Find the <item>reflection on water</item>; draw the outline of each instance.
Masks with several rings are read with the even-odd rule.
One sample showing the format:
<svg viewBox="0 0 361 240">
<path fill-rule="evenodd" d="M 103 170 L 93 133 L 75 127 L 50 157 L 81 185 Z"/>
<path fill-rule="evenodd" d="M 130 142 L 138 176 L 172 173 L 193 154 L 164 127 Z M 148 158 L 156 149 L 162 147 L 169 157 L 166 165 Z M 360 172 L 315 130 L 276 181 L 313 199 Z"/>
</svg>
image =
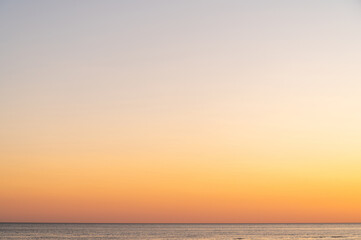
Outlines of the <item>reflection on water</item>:
<svg viewBox="0 0 361 240">
<path fill-rule="evenodd" d="M 324 240 L 331 239 L 361 239 L 361 224 L 34 224 L 0 223 L 0 239 L 159 239 L 224 239 L 299 239 L 320 239 Z"/>
</svg>

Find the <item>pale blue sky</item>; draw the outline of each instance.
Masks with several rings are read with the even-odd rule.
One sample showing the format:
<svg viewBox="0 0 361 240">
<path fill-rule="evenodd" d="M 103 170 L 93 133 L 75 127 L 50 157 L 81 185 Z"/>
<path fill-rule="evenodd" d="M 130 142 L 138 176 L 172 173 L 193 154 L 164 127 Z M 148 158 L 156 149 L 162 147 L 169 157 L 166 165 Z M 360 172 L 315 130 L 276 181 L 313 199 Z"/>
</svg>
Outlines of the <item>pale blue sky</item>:
<svg viewBox="0 0 361 240">
<path fill-rule="evenodd" d="M 248 116 L 250 110 L 261 113 L 281 109 L 326 109 L 330 106 L 338 106 L 340 113 L 351 116 L 360 107 L 361 97 L 360 67 L 361 63 L 361 5 L 359 1 L 327 0 L 284 1 L 253 1 L 0 1 L 0 71 L 2 122 L 1 126 L 10 138 L 17 131 L 26 133 L 26 128 L 60 127 L 65 120 L 76 119 L 74 129 L 83 122 L 98 120 L 103 124 L 112 120 L 112 124 L 126 128 L 128 123 L 119 123 L 121 118 L 144 119 L 144 124 L 161 119 L 179 124 L 174 118 L 185 116 L 200 122 L 212 121 L 209 116 L 215 117 L 220 125 L 229 121 L 236 122 Z M 263 121 L 269 121 L 269 116 L 264 116 Z M 98 126 L 96 121 L 89 126 Z M 290 115 L 298 113 L 290 111 Z"/>
</svg>

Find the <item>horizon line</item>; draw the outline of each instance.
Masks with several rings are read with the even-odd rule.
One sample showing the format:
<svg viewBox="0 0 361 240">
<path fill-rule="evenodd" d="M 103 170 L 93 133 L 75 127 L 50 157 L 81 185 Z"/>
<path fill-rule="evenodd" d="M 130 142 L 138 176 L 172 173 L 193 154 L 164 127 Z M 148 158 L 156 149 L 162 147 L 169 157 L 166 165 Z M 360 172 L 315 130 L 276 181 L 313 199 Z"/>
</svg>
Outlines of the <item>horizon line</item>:
<svg viewBox="0 0 361 240">
<path fill-rule="evenodd" d="M 175 222 L 158 222 L 150 223 L 152 222 L 147 222 L 141 223 L 143 222 L 1 222 L 0 220 L 0 224 L 361 224 L 361 222 L 238 222 L 240 223 L 234 222 L 235 223 L 229 222 L 220 223 L 214 222 L 208 222 L 210 223 L 204 222 L 183 222 L 179 223 Z"/>
</svg>

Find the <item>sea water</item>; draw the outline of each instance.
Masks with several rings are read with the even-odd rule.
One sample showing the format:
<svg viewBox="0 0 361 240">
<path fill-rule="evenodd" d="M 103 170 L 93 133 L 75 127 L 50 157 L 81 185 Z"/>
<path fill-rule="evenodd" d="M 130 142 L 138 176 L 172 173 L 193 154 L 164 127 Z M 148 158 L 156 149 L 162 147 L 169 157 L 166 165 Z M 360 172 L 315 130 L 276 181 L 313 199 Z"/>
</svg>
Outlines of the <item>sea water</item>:
<svg viewBox="0 0 361 240">
<path fill-rule="evenodd" d="M 0 223 L 0 239 L 17 239 L 21 240 L 28 239 L 121 239 L 125 240 L 136 239 L 151 239 L 155 240 L 168 239 L 174 240 L 183 239 L 195 240 L 202 239 L 213 239 L 217 240 L 230 239 L 236 240 L 237 239 L 308 239 L 308 240 L 317 239 L 327 240 L 328 239 L 361 239 L 361 224 L 79 224 L 37 223 Z"/>
</svg>

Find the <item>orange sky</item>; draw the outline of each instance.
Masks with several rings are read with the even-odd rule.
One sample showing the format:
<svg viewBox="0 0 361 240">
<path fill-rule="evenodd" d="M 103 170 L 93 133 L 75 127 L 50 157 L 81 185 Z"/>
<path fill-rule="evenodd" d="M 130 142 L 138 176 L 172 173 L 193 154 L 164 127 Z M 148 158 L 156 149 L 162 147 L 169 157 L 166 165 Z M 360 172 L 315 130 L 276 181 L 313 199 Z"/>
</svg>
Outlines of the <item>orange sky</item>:
<svg viewBox="0 0 361 240">
<path fill-rule="evenodd" d="M 85 2 L 3 1 L 0 5 L 0 28 L 3 34 L 0 48 L 0 222 L 248 222 L 361 222 L 361 160 L 361 73 L 361 53 L 360 4 L 356 1 L 281 1 L 265 1 L 153 1 L 89 1 Z"/>
</svg>

